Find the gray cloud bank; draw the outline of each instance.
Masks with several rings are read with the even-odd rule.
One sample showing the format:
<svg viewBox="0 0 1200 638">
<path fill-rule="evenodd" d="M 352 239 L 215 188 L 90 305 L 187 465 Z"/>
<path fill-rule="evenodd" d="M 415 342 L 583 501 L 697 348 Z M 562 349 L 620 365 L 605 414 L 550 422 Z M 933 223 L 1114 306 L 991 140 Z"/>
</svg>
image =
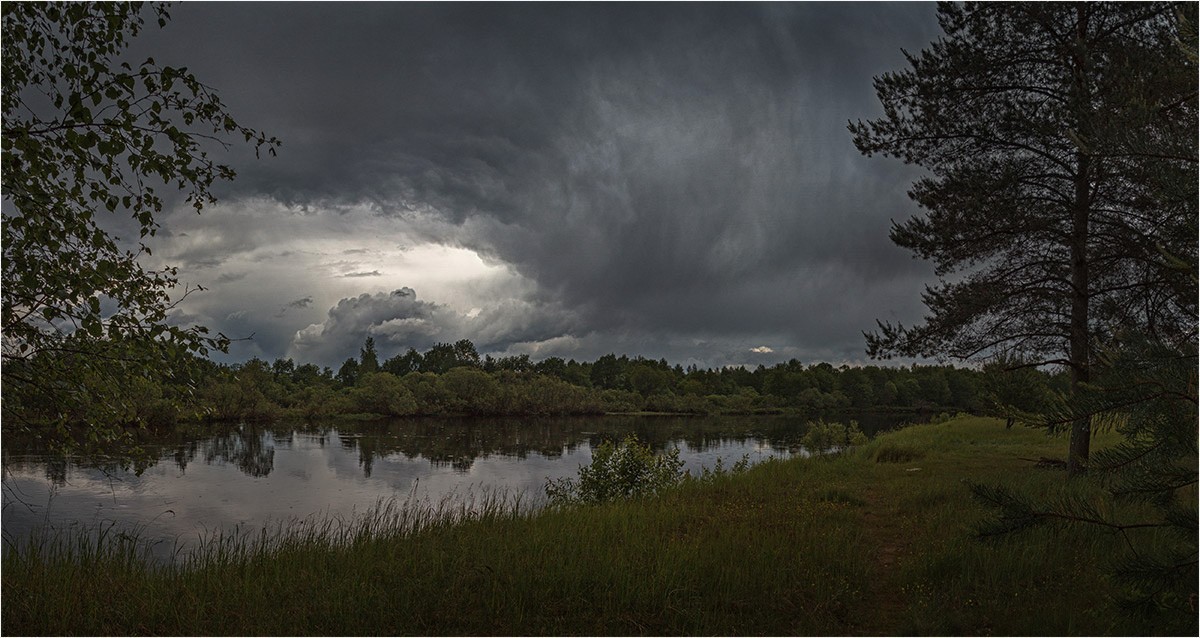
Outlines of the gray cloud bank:
<svg viewBox="0 0 1200 638">
<path fill-rule="evenodd" d="M 298 329 L 277 326 L 264 355 L 313 356 L 327 362 L 353 354 L 366 333 L 401 347 L 473 335 L 496 351 L 599 353 L 620 350 L 708 363 L 861 358 L 862 332 L 878 318 L 913 320 L 920 316 L 919 292 L 930 271 L 888 241 L 889 222 L 914 212 L 904 193 L 917 173 L 892 161 L 859 157 L 845 129 L 846 121 L 878 114 L 871 76 L 904 66 L 900 49 L 919 50 L 938 34 L 932 6 L 921 4 L 558 5 L 554 4 L 194 4 L 174 7 L 174 22 L 136 45 L 164 62 L 184 64 L 216 88 L 237 118 L 285 140 L 278 159 L 258 161 L 235 155 L 239 178 L 220 192 L 226 202 L 267 197 L 292 211 L 276 220 L 282 235 L 295 215 L 336 216 L 346 206 L 368 206 L 379 219 L 396 223 L 398 243 L 422 240 L 469 249 L 533 282 L 534 291 L 506 309 L 490 304 L 473 317 L 415 296 L 369 291 L 337 300 L 322 321 Z M 262 230 L 255 236 L 235 234 L 219 247 L 193 242 L 183 259 L 201 267 L 219 264 L 231 241 L 270 242 Z M 389 271 L 368 266 L 339 273 L 366 283 Z M 225 272 L 216 281 L 240 284 L 241 272 Z"/>
<path fill-rule="evenodd" d="M 513 344 L 539 340 L 544 334 L 561 335 L 575 327 L 576 317 L 552 304 L 539 304 L 515 299 L 490 305 L 473 314 L 459 313 L 444 305 L 418 299 L 414 289 L 404 287 L 392 291 L 341 299 L 321 322 L 312 324 L 296 333 L 289 354 L 306 361 L 335 361 L 344 356 L 352 356 L 362 344 L 365 336 L 373 336 L 383 356 L 396 354 L 410 347 L 424 350 L 438 342 L 451 342 L 464 337 L 471 338 L 482 351 L 507 351 Z"/>
</svg>

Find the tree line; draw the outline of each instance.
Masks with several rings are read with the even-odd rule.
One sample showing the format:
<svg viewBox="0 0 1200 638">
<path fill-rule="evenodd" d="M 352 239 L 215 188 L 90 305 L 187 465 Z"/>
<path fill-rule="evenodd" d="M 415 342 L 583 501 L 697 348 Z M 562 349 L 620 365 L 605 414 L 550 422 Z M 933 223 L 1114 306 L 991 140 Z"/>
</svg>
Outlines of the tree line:
<svg viewBox="0 0 1200 638">
<path fill-rule="evenodd" d="M 346 359 L 336 370 L 283 357 L 270 362 L 257 358 L 238 364 L 220 364 L 194 357 L 189 374 L 129 378 L 116 419 L 124 426 L 163 426 L 182 421 L 269 421 L 281 418 L 444 416 L 576 415 L 639 412 L 690 414 L 810 413 L 844 410 L 964 411 L 1001 414 L 1005 405 L 1024 404 L 1025 411 L 1037 410 L 1065 388 L 1065 376 L 1029 369 L 1018 375 L 1002 372 L 1009 364 L 1000 362 L 978 369 L 943 365 L 836 367 L 826 362 L 806 365 L 795 359 L 772 366 L 705 368 L 669 364 L 665 359 L 609 354 L 590 362 L 551 357 L 535 362 L 528 355 L 481 357 L 470 340 L 436 344 L 424 352 L 412 349 L 383 360 L 369 336 L 357 356 Z M 65 415 L 51 405 L 32 400 L 25 403 L 25 414 L 45 423 L 86 420 L 88 411 Z"/>
</svg>

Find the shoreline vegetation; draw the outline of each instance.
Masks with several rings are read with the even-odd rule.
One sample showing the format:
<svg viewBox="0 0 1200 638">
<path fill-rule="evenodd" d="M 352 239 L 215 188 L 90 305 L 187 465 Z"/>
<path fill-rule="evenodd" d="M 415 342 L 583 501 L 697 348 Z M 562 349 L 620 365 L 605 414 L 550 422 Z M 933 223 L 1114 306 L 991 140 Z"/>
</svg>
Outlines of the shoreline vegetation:
<svg viewBox="0 0 1200 638">
<path fill-rule="evenodd" d="M 3 557 L 3 628 L 11 634 L 596 634 L 850 634 L 1079 635 L 1196 634 L 1195 614 L 1141 618 L 1122 613 L 1114 601 L 1120 594 L 1103 572 L 1111 557 L 1125 548 L 1127 538 L 1092 526 L 1040 527 L 1023 532 L 1022 543 L 980 541 L 977 529 L 995 512 L 971 499 L 969 484 L 1005 483 L 1060 498 L 1101 499 L 1101 485 L 1087 478 L 1064 482 L 1062 471 L 1037 466 L 1029 460 L 1062 454 L 1062 441 L 1030 428 L 1004 428 L 1004 420 L 960 416 L 944 422 L 908 426 L 831 457 L 769 461 L 741 471 L 685 482 L 652 497 L 533 511 L 510 499 L 485 498 L 468 514 L 464 506 L 386 506 L 354 522 L 313 522 L 281 529 L 262 544 L 235 538 L 214 539 L 186 560 L 164 566 L 147 560 L 136 539 L 112 534 L 102 540 L 50 536 L 20 552 L 6 544 Z M 1153 530 L 1130 530 L 1143 542 L 1172 542 Z M 1097 436 L 1098 449 L 1120 437 L 1111 431 Z"/>
<path fill-rule="evenodd" d="M 1005 414 L 1009 409 L 1034 412 L 1067 387 L 1066 375 L 1033 370 L 1002 374 L 1000 365 L 977 369 L 940 365 L 835 367 L 827 363 L 805 365 L 795 359 L 772 366 L 703 369 L 639 357 L 606 355 L 590 363 L 552 357 L 535 363 L 526 355 L 498 358 L 480 357 L 469 340 L 436 345 L 423 354 L 413 349 L 381 362 L 370 337 L 357 358 L 349 358 L 336 370 L 279 358 L 272 363 L 256 358 L 241 364 L 223 365 L 196 356 L 183 362 L 178 374 L 127 377 L 118 387 L 89 386 L 89 378 L 80 379 L 87 401 L 69 410 L 34 391 L 5 394 L 7 408 L 23 417 L 12 431 L 62 438 L 80 430 L 100 440 L 128 438 L 131 431 L 190 423 L 259 422 L 300 419 L 466 416 L 571 416 L 621 414 L 719 415 L 782 414 L 802 416 L 836 412 Z"/>
</svg>

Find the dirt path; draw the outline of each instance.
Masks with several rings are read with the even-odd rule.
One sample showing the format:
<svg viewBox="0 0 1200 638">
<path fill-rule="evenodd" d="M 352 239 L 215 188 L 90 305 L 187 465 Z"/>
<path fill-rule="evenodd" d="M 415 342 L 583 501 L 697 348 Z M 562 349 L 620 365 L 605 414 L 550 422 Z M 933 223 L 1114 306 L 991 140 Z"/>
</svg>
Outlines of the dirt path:
<svg viewBox="0 0 1200 638">
<path fill-rule="evenodd" d="M 906 537 L 897 512 L 877 489 L 871 489 L 865 495 L 864 533 L 874 551 L 875 576 L 869 589 L 865 592 L 862 600 L 863 620 L 856 630 L 861 635 L 894 635 L 901 631 L 903 626 L 902 619 L 907 610 L 907 600 L 901 589 L 901 582 L 896 566 L 908 557 L 910 540 Z"/>
</svg>

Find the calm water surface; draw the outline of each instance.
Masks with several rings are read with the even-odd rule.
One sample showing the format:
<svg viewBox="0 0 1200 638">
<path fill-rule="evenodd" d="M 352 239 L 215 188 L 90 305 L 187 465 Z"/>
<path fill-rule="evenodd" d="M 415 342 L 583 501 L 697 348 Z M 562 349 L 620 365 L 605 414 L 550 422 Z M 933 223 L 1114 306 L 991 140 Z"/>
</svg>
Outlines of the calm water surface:
<svg viewBox="0 0 1200 638">
<path fill-rule="evenodd" d="M 747 454 L 751 462 L 808 454 L 799 444 L 806 419 L 789 417 L 597 417 L 591 418 L 463 419 L 403 419 L 364 423 L 288 423 L 263 426 L 190 427 L 142 440 L 140 453 L 129 457 L 61 457 L 8 439 L 3 450 L 3 534 L 6 543 L 19 543 L 39 527 L 66 530 L 112 526 L 119 530 L 137 528 L 143 538 L 164 541 L 155 552 L 168 554 L 176 543 L 185 545 L 215 531 L 249 532 L 300 518 L 331 516 L 353 517 L 383 500 L 463 498 L 492 489 L 522 495 L 527 504 L 541 503 L 546 480 L 575 476 L 579 467 L 590 462 L 592 449 L 604 441 L 635 434 L 657 451 L 678 447 L 686 468 L 695 473 L 722 460 L 727 467 Z M 868 434 L 898 425 L 900 417 L 857 417 Z"/>
</svg>

